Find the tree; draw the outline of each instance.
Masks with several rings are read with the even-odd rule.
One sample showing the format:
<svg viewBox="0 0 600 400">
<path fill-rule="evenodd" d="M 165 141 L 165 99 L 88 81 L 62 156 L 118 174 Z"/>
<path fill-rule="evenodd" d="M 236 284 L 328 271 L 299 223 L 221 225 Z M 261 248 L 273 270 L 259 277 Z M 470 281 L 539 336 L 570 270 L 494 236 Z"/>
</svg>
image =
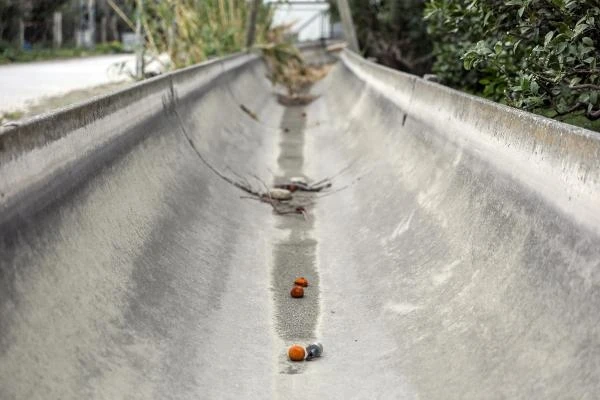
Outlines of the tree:
<svg viewBox="0 0 600 400">
<path fill-rule="evenodd" d="M 13 41 L 16 37 L 18 33 L 18 18 L 22 15 L 23 11 L 20 2 L 17 0 L 0 0 L 0 41 L 6 40 L 9 41 Z"/>
<path fill-rule="evenodd" d="M 69 3 L 71 0 L 38 0 L 31 2 L 31 6 L 28 12 L 28 21 L 30 24 L 31 28 L 28 32 L 28 40 L 31 42 L 45 42 L 51 31 L 52 16 L 54 12 L 59 10 Z"/>
<path fill-rule="evenodd" d="M 350 5 L 354 22 L 356 28 L 361 50 L 367 57 L 374 57 L 381 63 L 393 68 L 420 75 L 429 72 L 433 60 L 432 53 L 432 46 L 426 32 L 426 25 L 423 20 L 424 0 L 350 0 Z M 335 1 L 329 1 L 333 20 L 339 19 Z"/>
</svg>

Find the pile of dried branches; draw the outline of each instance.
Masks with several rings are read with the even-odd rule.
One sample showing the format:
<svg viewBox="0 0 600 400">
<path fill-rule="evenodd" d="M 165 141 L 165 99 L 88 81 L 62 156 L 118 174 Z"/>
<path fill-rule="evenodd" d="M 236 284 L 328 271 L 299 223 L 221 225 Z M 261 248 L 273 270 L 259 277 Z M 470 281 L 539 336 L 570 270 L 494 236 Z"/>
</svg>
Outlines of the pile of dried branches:
<svg viewBox="0 0 600 400">
<path fill-rule="evenodd" d="M 327 64 L 321 65 L 311 65 L 306 63 L 299 50 L 295 45 L 286 39 L 286 31 L 290 29 L 290 25 L 273 28 L 270 32 L 269 43 L 264 45 L 257 46 L 261 51 L 266 64 L 269 70 L 268 77 L 274 85 L 279 84 L 286 88 L 287 94 L 278 94 L 278 99 L 281 104 L 286 105 L 304 105 L 313 101 L 316 97 L 308 93 L 311 86 L 316 82 L 324 78 L 331 69 L 331 65 Z"/>
</svg>

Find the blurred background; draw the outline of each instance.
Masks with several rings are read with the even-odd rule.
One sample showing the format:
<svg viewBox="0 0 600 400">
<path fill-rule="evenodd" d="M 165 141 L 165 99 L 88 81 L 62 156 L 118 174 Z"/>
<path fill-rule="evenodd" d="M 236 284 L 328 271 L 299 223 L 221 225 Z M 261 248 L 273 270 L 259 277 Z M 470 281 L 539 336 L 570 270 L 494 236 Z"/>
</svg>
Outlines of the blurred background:
<svg viewBox="0 0 600 400">
<path fill-rule="evenodd" d="M 124 87 L 135 81 L 245 49 L 285 40 L 289 43 L 350 38 L 351 48 L 369 59 L 392 68 L 432 79 L 445 85 L 512 106 L 591 129 L 600 130 L 600 45 L 600 9 L 597 0 L 555 0 L 544 2 L 532 0 L 492 1 L 452 0 L 0 0 L 0 124 L 5 124 Z M 343 8 L 348 8 L 347 18 L 341 18 Z M 254 27 L 249 44 L 250 25 Z"/>
<path fill-rule="evenodd" d="M 285 27 L 285 37 L 293 42 L 317 40 L 342 36 L 340 25 L 331 19 L 329 2 L 319 0 L 249 2 L 245 0 L 52 0 L 0 0 L 0 121 L 5 124 L 125 87 L 135 81 L 212 58 L 239 51 L 245 48 L 252 7 L 256 7 L 256 43 L 266 43 L 269 29 L 278 26 Z"/>
</svg>

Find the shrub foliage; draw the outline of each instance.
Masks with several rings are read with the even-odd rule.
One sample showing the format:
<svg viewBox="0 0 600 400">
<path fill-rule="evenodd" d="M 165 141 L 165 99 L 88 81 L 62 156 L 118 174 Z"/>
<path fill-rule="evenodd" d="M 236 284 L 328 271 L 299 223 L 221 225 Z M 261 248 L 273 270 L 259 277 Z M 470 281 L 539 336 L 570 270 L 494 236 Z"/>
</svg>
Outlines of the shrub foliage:
<svg viewBox="0 0 600 400">
<path fill-rule="evenodd" d="M 598 65 L 600 53 L 600 5 L 598 0 L 475 0 L 469 1 L 429 0 L 426 5 L 425 19 L 428 23 L 428 31 L 433 40 L 435 57 L 434 70 L 446 84 L 480 94 L 489 98 L 532 111 L 549 110 L 556 116 L 578 112 L 590 119 L 600 119 L 600 69 Z"/>
</svg>

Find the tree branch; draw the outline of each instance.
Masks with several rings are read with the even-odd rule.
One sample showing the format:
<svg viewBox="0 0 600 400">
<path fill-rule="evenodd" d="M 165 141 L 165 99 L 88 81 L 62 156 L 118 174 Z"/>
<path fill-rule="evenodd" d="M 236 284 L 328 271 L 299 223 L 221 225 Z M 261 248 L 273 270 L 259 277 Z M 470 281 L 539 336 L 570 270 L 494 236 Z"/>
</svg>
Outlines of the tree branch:
<svg viewBox="0 0 600 400">
<path fill-rule="evenodd" d="M 587 118 L 591 120 L 595 120 L 600 119 L 600 109 L 596 109 L 598 110 L 593 110 L 586 114 Z"/>
<path fill-rule="evenodd" d="M 575 85 L 569 87 L 572 89 L 585 89 L 600 90 L 600 85 L 590 84 L 583 84 L 579 85 Z"/>
<path fill-rule="evenodd" d="M 559 112 L 556 108 L 553 110 L 557 113 L 552 117 L 555 118 L 559 116 L 563 116 L 571 113 L 575 111 L 579 108 L 586 105 L 583 103 L 579 102 L 575 104 L 575 105 L 568 109 L 562 112 Z"/>
</svg>

